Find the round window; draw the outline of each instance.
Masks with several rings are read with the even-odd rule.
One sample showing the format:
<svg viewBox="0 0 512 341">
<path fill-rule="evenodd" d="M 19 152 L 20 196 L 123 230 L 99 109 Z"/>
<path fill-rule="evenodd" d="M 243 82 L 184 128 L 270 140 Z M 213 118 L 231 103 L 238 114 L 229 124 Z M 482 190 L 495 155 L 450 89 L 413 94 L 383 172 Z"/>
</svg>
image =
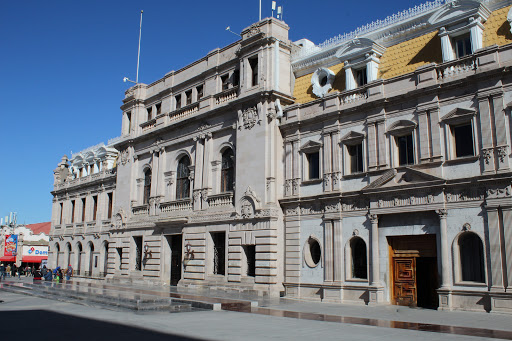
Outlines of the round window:
<svg viewBox="0 0 512 341">
<path fill-rule="evenodd" d="M 332 88 L 335 77 L 334 73 L 330 70 L 326 68 L 318 68 L 313 74 L 311 80 L 312 88 L 312 92 L 319 98 L 324 97 Z"/>
<path fill-rule="evenodd" d="M 310 237 L 309 237 L 305 245 L 304 250 L 304 258 L 305 262 L 308 266 L 312 268 L 318 266 L 319 263 L 320 265 L 321 259 L 321 247 L 319 242 L 316 238 Z"/>
</svg>

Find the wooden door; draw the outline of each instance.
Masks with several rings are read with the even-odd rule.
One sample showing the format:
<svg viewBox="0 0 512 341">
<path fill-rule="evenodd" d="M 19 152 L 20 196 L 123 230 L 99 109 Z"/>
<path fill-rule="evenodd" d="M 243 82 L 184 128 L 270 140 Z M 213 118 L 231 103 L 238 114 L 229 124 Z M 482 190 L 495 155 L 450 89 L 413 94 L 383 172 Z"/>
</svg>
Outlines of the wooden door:
<svg viewBox="0 0 512 341">
<path fill-rule="evenodd" d="M 393 278 L 394 288 L 393 286 L 394 303 L 398 305 L 411 306 L 416 306 L 417 304 L 416 270 L 416 266 L 415 257 L 395 257 L 393 260 Z"/>
<path fill-rule="evenodd" d="M 182 263 L 182 235 L 173 235 L 171 238 L 171 274 L 170 285 L 177 285 L 181 279 Z"/>
</svg>

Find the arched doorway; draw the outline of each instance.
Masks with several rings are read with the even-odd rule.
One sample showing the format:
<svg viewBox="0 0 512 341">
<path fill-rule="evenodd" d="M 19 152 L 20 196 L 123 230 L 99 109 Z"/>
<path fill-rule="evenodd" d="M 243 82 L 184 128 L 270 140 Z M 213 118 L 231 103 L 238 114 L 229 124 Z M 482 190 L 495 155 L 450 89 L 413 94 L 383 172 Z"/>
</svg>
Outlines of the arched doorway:
<svg viewBox="0 0 512 341">
<path fill-rule="evenodd" d="M 76 266 L 75 268 L 76 274 L 80 275 L 81 274 L 82 256 L 83 250 L 82 245 L 79 241 L 77 244 L 75 253 L 76 257 Z"/>
<path fill-rule="evenodd" d="M 88 276 L 92 276 L 93 274 L 93 269 L 95 265 L 94 262 L 94 244 L 91 242 L 88 243 L 89 262 L 89 266 L 88 271 L 86 274 Z"/>
<path fill-rule="evenodd" d="M 65 249 L 64 261 L 65 260 L 66 260 L 65 264 L 61 264 L 57 263 L 56 266 L 67 267 L 70 263 L 71 265 L 71 253 L 72 249 L 71 248 L 71 244 L 69 243 L 67 243 Z"/>
<path fill-rule="evenodd" d="M 105 240 L 102 247 L 103 261 L 100 273 L 100 276 L 104 277 L 107 275 L 108 269 L 108 252 L 109 243 L 106 241 Z"/>
<path fill-rule="evenodd" d="M 54 268 L 58 266 L 59 262 L 60 247 L 58 243 L 55 243 L 54 247 L 54 251 L 53 252 L 55 256 L 54 255 L 55 262 L 51 265 L 54 265 Z"/>
</svg>

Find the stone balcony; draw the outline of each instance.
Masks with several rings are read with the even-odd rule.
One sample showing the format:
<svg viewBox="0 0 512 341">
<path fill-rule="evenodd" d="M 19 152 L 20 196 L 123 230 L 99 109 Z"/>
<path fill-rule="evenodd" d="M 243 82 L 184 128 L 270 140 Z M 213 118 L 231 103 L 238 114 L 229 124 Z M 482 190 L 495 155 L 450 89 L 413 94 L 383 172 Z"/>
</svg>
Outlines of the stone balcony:
<svg viewBox="0 0 512 341">
<path fill-rule="evenodd" d="M 114 167 L 113 169 L 109 169 L 92 174 L 82 177 L 63 182 L 64 183 L 54 184 L 54 190 L 59 190 L 71 188 L 86 184 L 92 183 L 96 181 L 101 180 L 115 178 L 116 174 L 116 170 Z"/>
<path fill-rule="evenodd" d="M 215 195 L 210 195 L 207 200 L 209 209 L 210 208 L 229 207 L 234 207 L 233 203 L 234 193 L 232 192 L 225 192 L 227 193 L 223 193 Z"/>
</svg>

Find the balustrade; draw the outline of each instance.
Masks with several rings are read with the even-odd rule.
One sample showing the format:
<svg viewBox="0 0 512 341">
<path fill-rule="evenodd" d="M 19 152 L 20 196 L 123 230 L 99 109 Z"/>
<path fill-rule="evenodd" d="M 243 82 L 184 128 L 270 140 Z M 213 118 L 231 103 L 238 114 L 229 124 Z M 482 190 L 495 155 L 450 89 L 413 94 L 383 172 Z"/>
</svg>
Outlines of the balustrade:
<svg viewBox="0 0 512 341">
<path fill-rule="evenodd" d="M 233 206 L 233 192 L 226 192 L 228 193 L 223 193 L 215 195 L 210 195 L 207 200 L 208 202 L 208 206 L 212 208 L 214 207 Z"/>
<path fill-rule="evenodd" d="M 231 100 L 237 98 L 238 94 L 238 87 L 234 87 L 232 88 L 224 91 L 220 93 L 215 95 L 215 104 L 218 105 Z"/>
</svg>

